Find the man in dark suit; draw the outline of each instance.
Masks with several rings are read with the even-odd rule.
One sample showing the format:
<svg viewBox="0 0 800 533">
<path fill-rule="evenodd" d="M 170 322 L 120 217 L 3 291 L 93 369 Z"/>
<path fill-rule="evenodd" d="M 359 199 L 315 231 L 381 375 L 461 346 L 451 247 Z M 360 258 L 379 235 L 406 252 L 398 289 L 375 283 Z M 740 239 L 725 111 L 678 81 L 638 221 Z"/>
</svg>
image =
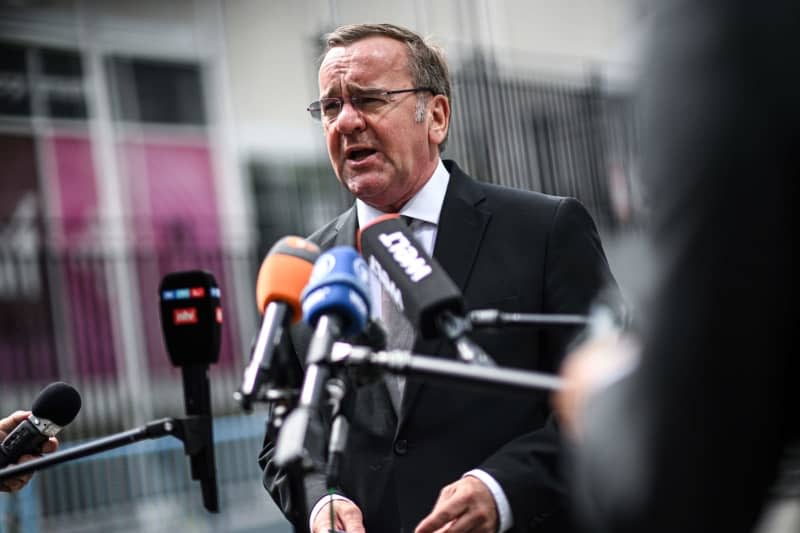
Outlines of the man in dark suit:
<svg viewBox="0 0 800 533">
<path fill-rule="evenodd" d="M 574 464 L 576 505 L 591 531 L 606 533 L 752 532 L 760 518 L 769 532 L 800 532 L 800 366 L 792 347 L 796 339 L 792 222 L 796 201 L 793 188 L 800 172 L 800 107 L 797 93 L 800 14 L 796 0 L 745 1 L 686 0 L 653 5 L 654 17 L 643 85 L 643 175 L 652 189 L 653 213 L 649 236 L 662 269 L 648 298 L 639 307 L 645 320 L 632 332 L 640 347 L 631 352 L 632 343 L 606 338 L 587 343 L 569 357 L 563 372 L 571 386 L 559 398 L 560 410 L 577 443 Z"/>
<path fill-rule="evenodd" d="M 599 291 L 613 281 L 593 221 L 577 200 L 520 191 L 476 182 L 450 161 L 439 159 L 450 126 L 449 77 L 441 52 L 410 31 L 390 25 L 343 26 L 330 35 L 319 75 L 321 99 L 308 108 L 322 123 L 330 158 L 338 179 L 358 198 L 355 205 L 309 238 L 324 248 L 355 243 L 356 230 L 383 213 L 398 213 L 413 219 L 411 227 L 423 246 L 432 253 L 463 292 L 467 308 L 493 308 L 521 312 L 585 313 Z M 449 523 L 449 531 L 563 531 L 564 489 L 558 471 L 560 440 L 544 393 L 508 397 L 503 391 L 484 393 L 429 384 L 409 376 L 405 383 L 378 382 L 355 389 L 349 416 L 351 425 L 338 493 L 330 502 L 322 475 L 310 475 L 306 484 L 311 529 L 316 533 L 328 530 L 331 504 L 336 527 L 350 532 L 435 531 Z M 519 328 L 498 333 L 480 333 L 472 336 L 501 366 L 555 372 L 573 331 Z M 265 486 L 297 528 L 305 529 L 308 518 L 295 515 L 284 474 L 273 463 L 274 443 L 267 439 L 261 458 Z M 454 350 L 443 342 L 415 340 L 414 352 L 455 358 Z M 296 352 L 305 354 L 302 331 L 294 331 Z"/>
</svg>

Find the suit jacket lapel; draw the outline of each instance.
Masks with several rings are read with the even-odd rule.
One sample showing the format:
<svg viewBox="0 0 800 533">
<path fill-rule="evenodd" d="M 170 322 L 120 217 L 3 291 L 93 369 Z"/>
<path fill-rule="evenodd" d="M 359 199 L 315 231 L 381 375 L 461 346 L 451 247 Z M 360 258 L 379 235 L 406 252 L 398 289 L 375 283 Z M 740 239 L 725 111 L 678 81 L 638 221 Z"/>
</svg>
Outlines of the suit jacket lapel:
<svg viewBox="0 0 800 533">
<path fill-rule="evenodd" d="M 324 235 L 320 241 L 320 246 L 323 251 L 336 246 L 344 245 L 349 246 L 356 246 L 357 218 L 355 204 L 350 209 L 341 214 L 331 228 L 330 234 Z"/>
<path fill-rule="evenodd" d="M 444 161 L 450 173 L 450 178 L 440 217 L 434 250 L 434 257 L 458 286 L 462 293 L 466 291 L 472 270 L 478 255 L 483 237 L 491 215 L 486 209 L 481 207 L 485 197 L 479 185 L 469 177 L 452 161 Z M 419 380 L 408 379 L 403 397 L 403 404 L 398 431 L 402 426 L 424 386 Z M 444 340 L 419 340 L 415 343 L 414 352 L 423 355 L 440 353 Z"/>
<path fill-rule="evenodd" d="M 477 257 L 484 234 L 491 215 L 486 209 L 480 207 L 485 197 L 478 184 L 461 171 L 455 164 L 448 161 L 451 165 L 450 171 L 451 177 L 440 217 L 434 252 L 434 256 L 460 289 L 465 292 L 473 266 Z"/>
<path fill-rule="evenodd" d="M 338 245 L 354 245 L 357 222 L 356 210 L 354 206 L 339 215 L 336 219 L 310 236 L 309 240 L 318 244 L 323 251 Z M 306 365 L 305 356 L 313 331 L 302 321 L 292 326 L 291 330 L 292 340 L 303 369 Z"/>
</svg>

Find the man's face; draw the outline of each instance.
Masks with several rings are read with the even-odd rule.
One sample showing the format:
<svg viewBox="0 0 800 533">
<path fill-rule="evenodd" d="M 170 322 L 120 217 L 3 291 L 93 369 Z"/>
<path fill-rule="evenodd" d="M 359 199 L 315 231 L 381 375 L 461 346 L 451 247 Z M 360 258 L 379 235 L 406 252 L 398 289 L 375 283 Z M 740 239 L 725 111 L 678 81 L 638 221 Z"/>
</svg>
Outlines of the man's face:
<svg viewBox="0 0 800 533">
<path fill-rule="evenodd" d="M 386 212 L 396 212 L 424 185 L 435 169 L 438 159 L 438 135 L 429 135 L 436 124 L 435 116 L 427 112 L 421 122 L 416 122 L 415 115 L 417 97 L 415 93 L 405 93 L 389 96 L 390 102 L 374 111 L 361 111 L 353 107 L 347 98 L 371 91 L 406 89 L 414 87 L 408 67 L 407 46 L 399 41 L 386 37 L 376 36 L 363 39 L 347 46 L 334 47 L 326 54 L 319 72 L 320 98 L 343 97 L 345 102 L 338 117 L 329 122 L 323 118 L 323 129 L 331 162 L 338 179 L 354 195 L 369 205 Z"/>
</svg>

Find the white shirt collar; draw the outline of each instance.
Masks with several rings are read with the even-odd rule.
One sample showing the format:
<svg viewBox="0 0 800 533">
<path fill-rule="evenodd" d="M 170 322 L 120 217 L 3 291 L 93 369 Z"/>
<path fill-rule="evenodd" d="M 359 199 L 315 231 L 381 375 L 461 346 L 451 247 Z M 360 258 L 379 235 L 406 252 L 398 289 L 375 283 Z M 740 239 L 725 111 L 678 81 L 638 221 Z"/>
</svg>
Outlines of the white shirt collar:
<svg viewBox="0 0 800 533">
<path fill-rule="evenodd" d="M 399 213 L 437 226 L 449 180 L 449 174 L 440 158 L 433 174 L 421 190 L 409 200 Z M 357 199 L 356 205 L 359 227 L 364 227 L 376 218 L 386 214 Z"/>
</svg>

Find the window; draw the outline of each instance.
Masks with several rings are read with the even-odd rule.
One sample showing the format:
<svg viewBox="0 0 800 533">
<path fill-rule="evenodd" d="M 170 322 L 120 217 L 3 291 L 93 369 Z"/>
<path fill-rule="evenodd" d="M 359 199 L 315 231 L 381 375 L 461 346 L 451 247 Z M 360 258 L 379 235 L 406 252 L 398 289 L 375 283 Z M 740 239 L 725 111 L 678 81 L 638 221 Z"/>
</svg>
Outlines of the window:
<svg viewBox="0 0 800 533">
<path fill-rule="evenodd" d="M 190 62 L 175 62 L 116 56 L 107 60 L 113 91 L 115 118 L 122 121 L 160 124 L 195 125 L 204 125 L 206 120 L 202 87 L 202 73 L 200 65 Z"/>
<path fill-rule="evenodd" d="M 44 116 L 59 119 L 86 119 L 87 109 L 83 83 L 84 70 L 80 53 L 74 50 L 49 48 L 29 47 L 7 43 L 0 43 L 0 115 L 16 117 Z M 34 107 L 34 101 L 42 103 Z"/>
</svg>

